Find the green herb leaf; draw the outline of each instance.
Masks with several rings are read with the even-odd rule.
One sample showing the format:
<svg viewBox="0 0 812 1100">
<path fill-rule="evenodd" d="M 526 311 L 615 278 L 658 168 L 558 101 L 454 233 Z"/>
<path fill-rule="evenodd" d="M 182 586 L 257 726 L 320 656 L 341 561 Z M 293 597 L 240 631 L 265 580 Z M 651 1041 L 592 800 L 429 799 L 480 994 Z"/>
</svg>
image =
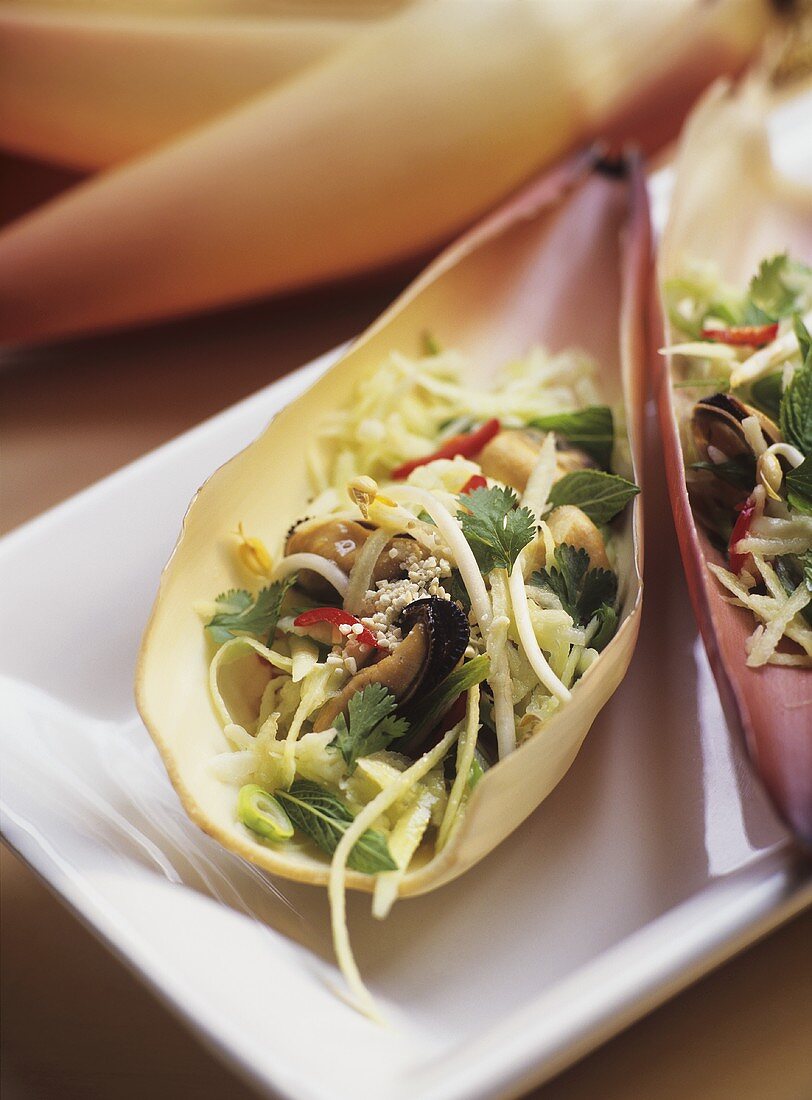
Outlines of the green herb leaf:
<svg viewBox="0 0 812 1100">
<path fill-rule="evenodd" d="M 355 770 L 358 758 L 366 756 L 385 748 L 395 739 L 404 735 L 408 729 L 408 724 L 405 720 L 394 717 L 397 704 L 395 696 L 380 683 L 372 683 L 351 697 L 347 706 L 349 723 L 341 713 L 334 723 L 338 733 L 333 745 L 341 752 L 351 774 Z"/>
<path fill-rule="evenodd" d="M 603 605 L 607 605 L 611 608 L 617 596 L 617 575 L 607 569 L 589 569 L 590 560 L 587 550 L 562 543 L 555 550 L 556 566 L 533 573 L 530 583 L 553 591 L 558 597 L 564 609 L 578 626 L 586 626 Z"/>
<path fill-rule="evenodd" d="M 476 489 L 457 498 L 463 508 L 460 514 L 463 534 L 471 547 L 483 575 L 489 573 L 495 568 L 503 568 L 510 571 L 520 551 L 535 537 L 536 529 L 535 518 L 527 508 L 517 508 L 518 498 L 512 489 L 504 487 Z"/>
<path fill-rule="evenodd" d="M 577 506 L 597 524 L 610 522 L 640 490 L 636 485 L 617 475 L 595 470 L 580 470 L 566 475 L 553 485 L 550 495 L 550 501 L 553 506 L 568 504 Z"/>
<path fill-rule="evenodd" d="M 795 327 L 803 357 L 800 369 L 795 372 L 785 391 L 781 402 L 780 415 L 780 427 L 785 440 L 795 446 L 806 456 L 812 455 L 812 349 L 810 345 L 812 340 L 801 319 L 796 316 Z"/>
<path fill-rule="evenodd" d="M 602 604 L 595 613 L 598 620 L 598 627 L 590 642 L 590 647 L 600 652 L 605 648 L 608 643 L 614 636 L 617 631 L 619 620 L 618 612 L 610 604 Z"/>
<path fill-rule="evenodd" d="M 805 583 L 808 590 L 812 593 L 812 551 L 807 551 L 803 556 L 785 555 L 776 558 L 773 563 L 775 571 L 787 594 L 792 594 L 801 583 Z M 810 625 L 812 625 L 812 604 L 808 604 L 801 610 L 801 614 Z"/>
<path fill-rule="evenodd" d="M 800 558 L 801 565 L 803 570 L 805 584 L 812 593 L 812 549 L 804 553 Z"/>
<path fill-rule="evenodd" d="M 782 253 L 762 261 L 757 273 L 752 279 L 749 286 L 749 302 L 761 313 L 754 323 L 759 323 L 762 317 L 774 321 L 790 312 L 795 304 L 797 293 L 792 287 L 787 285 L 786 279 L 792 268 L 787 253 Z"/>
<path fill-rule="evenodd" d="M 752 403 L 777 422 L 779 419 L 782 394 L 782 372 L 777 372 L 758 379 L 753 383 L 750 392 Z"/>
<path fill-rule="evenodd" d="M 403 744 L 398 746 L 398 750 L 408 754 L 410 747 L 420 745 L 425 737 L 438 723 L 461 694 L 487 678 L 489 671 L 489 658 L 484 655 L 480 655 L 466 662 L 450 673 L 449 676 L 410 709 L 408 740 Z"/>
<path fill-rule="evenodd" d="M 807 329 L 802 317 L 796 314 L 793 320 L 793 326 L 799 345 L 802 364 L 804 364 L 808 361 L 812 347 L 812 337 Z"/>
<path fill-rule="evenodd" d="M 287 592 L 296 581 L 295 573 L 261 590 L 254 600 L 246 590 L 232 590 L 217 597 L 215 602 L 219 610 L 205 627 L 210 637 L 218 647 L 236 636 L 247 634 L 268 643 L 272 640 L 281 611 L 282 603 Z"/>
<path fill-rule="evenodd" d="M 690 464 L 690 469 L 706 470 L 728 484 L 746 490 L 751 490 L 756 483 L 756 463 L 755 456 L 749 453 L 718 463 L 703 461 Z"/>
<path fill-rule="evenodd" d="M 334 853 L 342 836 L 355 818 L 347 806 L 328 790 L 311 781 L 297 780 L 288 791 L 279 790 L 275 792 L 276 799 L 282 803 L 293 825 L 312 840 L 330 856 Z M 366 874 L 373 874 L 398 869 L 389 849 L 384 833 L 371 829 L 364 832 L 352 849 L 347 863 L 348 867 Z"/>
<path fill-rule="evenodd" d="M 608 469 L 610 465 L 614 440 L 614 430 L 612 410 L 607 406 L 591 406 L 584 409 L 572 412 L 549 415 L 537 418 L 530 422 L 530 426 L 546 431 L 551 431 L 567 440 L 573 446 L 578 447 L 593 457 L 603 468 Z"/>
<path fill-rule="evenodd" d="M 462 579 L 460 571 L 456 569 L 452 569 L 450 577 L 442 582 L 442 586 L 449 594 L 452 600 L 458 603 L 467 614 L 471 609 L 471 603 L 470 596 Z"/>
<path fill-rule="evenodd" d="M 791 509 L 806 515 L 812 515 L 812 454 L 800 465 L 786 475 L 787 495 L 787 501 Z"/>
</svg>

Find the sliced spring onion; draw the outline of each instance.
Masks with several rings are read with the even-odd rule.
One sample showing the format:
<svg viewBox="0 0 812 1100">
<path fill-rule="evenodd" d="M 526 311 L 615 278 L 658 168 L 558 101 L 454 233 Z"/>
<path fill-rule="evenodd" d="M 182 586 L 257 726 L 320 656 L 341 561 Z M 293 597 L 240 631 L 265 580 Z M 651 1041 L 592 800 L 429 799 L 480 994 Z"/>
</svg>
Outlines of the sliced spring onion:
<svg viewBox="0 0 812 1100">
<path fill-rule="evenodd" d="M 253 832 L 266 839 L 276 842 L 285 840 L 293 836 L 294 828 L 286 812 L 276 799 L 261 787 L 249 783 L 241 788 L 238 795 L 237 814 L 239 820 Z"/>
</svg>

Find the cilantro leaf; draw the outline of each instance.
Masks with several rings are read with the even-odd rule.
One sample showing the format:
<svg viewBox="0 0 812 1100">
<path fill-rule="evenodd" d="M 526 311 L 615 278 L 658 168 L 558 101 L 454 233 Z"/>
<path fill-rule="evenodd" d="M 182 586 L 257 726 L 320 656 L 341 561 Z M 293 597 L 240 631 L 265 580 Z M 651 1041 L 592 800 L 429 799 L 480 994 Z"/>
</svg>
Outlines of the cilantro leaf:
<svg viewBox="0 0 812 1100">
<path fill-rule="evenodd" d="M 282 603 L 287 592 L 297 579 L 294 574 L 261 590 L 254 599 L 246 590 L 231 590 L 217 597 L 215 603 L 218 610 L 206 626 L 206 631 L 213 642 L 218 646 L 239 635 L 247 634 L 268 643 L 272 640 L 281 611 Z"/>
<path fill-rule="evenodd" d="M 215 602 L 221 613 L 232 614 L 237 614 L 242 612 L 249 608 L 253 602 L 251 595 L 247 590 L 239 589 L 231 589 L 226 592 L 221 594 L 216 598 Z"/>
<path fill-rule="evenodd" d="M 458 603 L 466 614 L 470 612 L 471 608 L 471 603 L 470 596 L 464 583 L 463 583 L 460 571 L 456 569 L 452 569 L 450 577 L 442 582 L 444 588 L 448 593 L 453 601 Z"/>
<path fill-rule="evenodd" d="M 275 798 L 282 804 L 294 826 L 308 837 L 330 856 L 334 853 L 342 836 L 354 819 L 354 815 L 347 806 L 328 790 L 311 781 L 297 780 L 287 791 L 279 789 L 275 793 Z M 397 864 L 390 853 L 385 835 L 378 830 L 367 829 L 353 847 L 347 862 L 348 867 L 366 874 L 374 874 L 385 871 L 397 870 Z"/>
<path fill-rule="evenodd" d="M 404 735 L 408 729 L 408 722 L 393 716 L 397 706 L 396 697 L 380 683 L 372 683 L 351 697 L 347 706 L 349 722 L 341 713 L 334 723 L 338 732 L 334 744 L 347 764 L 350 775 L 355 770 L 358 758 L 366 756 L 385 748 L 395 739 Z"/>
<path fill-rule="evenodd" d="M 512 489 L 505 487 L 478 488 L 457 498 L 463 508 L 460 514 L 463 534 L 471 547 L 478 564 L 484 575 L 496 568 L 503 568 L 510 571 L 520 551 L 536 536 L 535 518 L 527 508 L 517 508 L 518 498 Z"/>
<path fill-rule="evenodd" d="M 595 611 L 598 623 L 597 629 L 588 645 L 600 653 L 614 636 L 617 630 L 619 618 L 618 614 L 614 607 L 609 604 L 603 604 Z"/>
<path fill-rule="evenodd" d="M 612 410 L 607 406 L 592 406 L 573 412 L 548 415 L 537 418 L 530 422 L 530 426 L 546 431 L 552 431 L 589 454 L 605 469 L 609 468 L 614 440 L 614 431 Z"/>
<path fill-rule="evenodd" d="M 812 454 L 809 455 L 801 465 L 791 471 L 786 475 L 787 499 L 790 508 L 805 515 L 812 515 Z"/>
<path fill-rule="evenodd" d="M 785 391 L 781 402 L 780 413 L 780 427 L 785 440 L 795 446 L 806 456 L 812 455 L 812 339 L 800 317 L 795 317 L 795 328 L 802 356 L 802 365 L 794 374 Z"/>
<path fill-rule="evenodd" d="M 786 253 L 782 253 L 763 260 L 756 275 L 752 278 L 749 287 L 749 301 L 759 313 L 754 322 L 758 323 L 764 318 L 774 321 L 791 312 L 796 302 L 797 292 L 787 280 L 797 265 L 793 264 Z"/>
<path fill-rule="evenodd" d="M 626 505 L 640 490 L 636 485 L 617 475 L 595 470 L 579 470 L 566 475 L 554 484 L 550 494 L 550 501 L 553 506 L 568 504 L 577 506 L 596 524 L 607 523 L 623 510 Z"/>
<path fill-rule="evenodd" d="M 564 609 L 571 617 L 576 625 L 586 626 L 604 605 L 612 609 L 617 593 L 617 577 L 615 573 L 600 568 L 589 569 L 590 561 L 587 550 L 563 543 L 555 548 L 555 565 L 532 574 L 530 583 L 549 589 L 557 595 Z"/>
</svg>

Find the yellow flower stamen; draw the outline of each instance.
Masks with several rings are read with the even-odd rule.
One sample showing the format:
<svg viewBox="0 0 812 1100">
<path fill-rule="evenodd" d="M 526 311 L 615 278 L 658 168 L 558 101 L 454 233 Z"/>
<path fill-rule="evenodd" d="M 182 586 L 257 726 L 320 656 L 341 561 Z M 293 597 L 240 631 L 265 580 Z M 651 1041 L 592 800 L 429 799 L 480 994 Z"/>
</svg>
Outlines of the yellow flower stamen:
<svg viewBox="0 0 812 1100">
<path fill-rule="evenodd" d="M 245 534 L 242 522 L 240 522 L 235 533 L 240 542 L 236 551 L 239 561 L 246 570 L 261 577 L 268 577 L 274 568 L 271 556 L 262 540 L 254 537 L 250 537 Z"/>
</svg>

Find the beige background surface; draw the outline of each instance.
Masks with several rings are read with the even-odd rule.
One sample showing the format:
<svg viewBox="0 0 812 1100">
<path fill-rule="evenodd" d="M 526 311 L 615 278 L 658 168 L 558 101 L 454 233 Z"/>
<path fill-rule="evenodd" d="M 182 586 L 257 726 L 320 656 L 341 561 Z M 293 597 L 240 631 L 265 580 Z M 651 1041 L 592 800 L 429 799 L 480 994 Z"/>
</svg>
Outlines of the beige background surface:
<svg viewBox="0 0 812 1100">
<path fill-rule="evenodd" d="M 0 527 L 4 532 L 360 330 L 392 298 L 405 278 L 403 272 L 356 285 L 152 329 L 2 356 L 0 383 Z M 197 1095 L 208 1100 L 247 1100 L 253 1093 L 219 1064 L 49 893 L 11 853 L 3 849 L 0 864 L 2 919 L 2 1089 L 3 1100 L 129 1100 Z M 812 915 L 807 913 L 691 988 L 537 1092 L 533 1100 L 687 1100 L 804 1100 L 812 1095 Z"/>
</svg>

